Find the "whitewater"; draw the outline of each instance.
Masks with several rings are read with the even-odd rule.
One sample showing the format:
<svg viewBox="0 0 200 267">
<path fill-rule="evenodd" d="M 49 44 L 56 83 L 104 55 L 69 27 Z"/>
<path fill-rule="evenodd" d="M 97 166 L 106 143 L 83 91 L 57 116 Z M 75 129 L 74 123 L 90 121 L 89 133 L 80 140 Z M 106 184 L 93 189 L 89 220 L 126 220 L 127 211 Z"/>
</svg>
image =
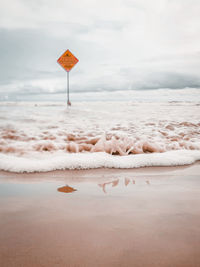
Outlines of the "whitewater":
<svg viewBox="0 0 200 267">
<path fill-rule="evenodd" d="M 0 102 L 0 170 L 16 172 L 37 172 L 69 169 L 112 168 L 134 168 L 152 166 L 173 166 L 191 164 L 200 159 L 200 89 L 185 89 L 179 90 L 161 89 L 163 90 L 103 92 L 72 94 L 72 99 L 79 99 L 68 109 L 64 101 L 42 101 L 38 102 L 22 101 L 11 102 L 5 101 Z"/>
</svg>

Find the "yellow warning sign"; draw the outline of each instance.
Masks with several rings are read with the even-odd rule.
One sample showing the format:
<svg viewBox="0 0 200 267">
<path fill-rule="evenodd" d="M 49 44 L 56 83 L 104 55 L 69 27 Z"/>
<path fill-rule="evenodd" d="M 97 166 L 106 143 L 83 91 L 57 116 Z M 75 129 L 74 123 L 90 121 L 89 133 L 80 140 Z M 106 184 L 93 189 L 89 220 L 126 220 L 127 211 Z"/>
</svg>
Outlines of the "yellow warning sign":
<svg viewBox="0 0 200 267">
<path fill-rule="evenodd" d="M 75 64 L 77 64 L 79 60 L 68 50 L 66 50 L 62 56 L 61 54 L 61 57 L 56 61 L 68 72 L 73 68 Z"/>
</svg>

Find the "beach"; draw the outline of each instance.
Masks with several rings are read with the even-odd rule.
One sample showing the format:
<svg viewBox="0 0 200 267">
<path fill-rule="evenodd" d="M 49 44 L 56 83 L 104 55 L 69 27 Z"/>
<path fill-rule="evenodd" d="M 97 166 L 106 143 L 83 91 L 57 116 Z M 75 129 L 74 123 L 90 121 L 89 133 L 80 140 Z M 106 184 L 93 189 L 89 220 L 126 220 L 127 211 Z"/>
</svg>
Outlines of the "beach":
<svg viewBox="0 0 200 267">
<path fill-rule="evenodd" d="M 0 2 L 0 168 L 0 267 L 200 267 L 200 62 L 200 22 L 199 17 L 200 1 L 179 0 L 175 1 L 164 0 L 148 1 L 143 0 L 107 1 L 49 1 L 39 0 L 35 1 L 13 0 Z"/>
<path fill-rule="evenodd" d="M 200 230 L 199 226 L 200 216 L 199 210 L 200 198 L 200 164 L 198 162 L 192 165 L 177 167 L 157 167 L 130 169 L 108 169 L 102 168 L 94 170 L 72 170 L 37 173 L 18 173 L 0 172 L 0 179 L 0 230 L 0 267 L 25 266 L 113 266 L 172 266 L 181 267 L 185 266 L 196 267 L 200 265 Z"/>
<path fill-rule="evenodd" d="M 200 267 L 200 230 L 199 226 L 200 218 L 199 208 L 200 200 L 200 149 L 199 114 L 200 110 L 199 93 L 197 89 L 185 89 L 179 90 L 159 89 L 161 90 L 110 93 L 107 101 L 98 101 L 98 97 L 104 98 L 104 93 L 93 93 L 96 101 L 86 102 L 80 101 L 67 108 L 64 102 L 1 102 L 0 125 L 0 260 L 0 267 L 45 267 L 49 266 L 86 267 L 102 266 L 107 267 L 129 266 L 140 267 Z M 114 94 L 117 99 L 110 101 Z M 129 95 L 130 100 L 122 100 Z"/>
</svg>

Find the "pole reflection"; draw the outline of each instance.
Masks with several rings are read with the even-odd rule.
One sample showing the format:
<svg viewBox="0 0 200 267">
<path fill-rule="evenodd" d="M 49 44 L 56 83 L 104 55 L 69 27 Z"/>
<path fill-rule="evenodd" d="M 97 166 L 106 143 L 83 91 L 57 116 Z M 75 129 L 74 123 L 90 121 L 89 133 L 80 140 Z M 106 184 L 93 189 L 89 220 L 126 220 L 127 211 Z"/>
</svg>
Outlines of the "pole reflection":
<svg viewBox="0 0 200 267">
<path fill-rule="evenodd" d="M 116 180 L 109 182 L 105 182 L 97 185 L 102 188 L 102 189 L 105 194 L 107 193 L 106 188 L 108 185 L 112 185 L 112 187 L 114 187 L 118 185 L 119 183 L 119 179 L 116 179 Z M 124 185 L 127 186 L 132 183 L 134 186 L 136 183 L 134 179 L 125 178 L 124 181 Z M 150 185 L 150 181 L 148 180 L 146 180 L 145 183 L 149 185 Z"/>
</svg>

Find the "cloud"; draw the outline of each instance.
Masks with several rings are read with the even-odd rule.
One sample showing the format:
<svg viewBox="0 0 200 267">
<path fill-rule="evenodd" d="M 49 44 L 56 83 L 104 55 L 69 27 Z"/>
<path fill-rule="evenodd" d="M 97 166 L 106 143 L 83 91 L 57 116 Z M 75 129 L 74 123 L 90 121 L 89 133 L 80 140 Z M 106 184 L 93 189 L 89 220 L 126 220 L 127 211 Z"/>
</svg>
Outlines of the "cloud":
<svg viewBox="0 0 200 267">
<path fill-rule="evenodd" d="M 0 90 L 0 95 L 9 94 L 31 94 L 64 92 L 66 85 L 66 74 L 56 62 L 57 58 L 68 48 L 78 57 L 80 61 L 70 74 L 70 83 L 74 91 L 111 90 L 134 89 L 167 88 L 200 87 L 199 75 L 200 61 L 200 27 L 198 11 L 200 7 L 200 2 L 196 0 L 189 1 L 185 0 L 156 0 L 152 1 L 138 0 L 101 1 L 95 0 L 54 1 L 38 0 L 33 1 L 17 0 L 7 0 L 0 4 Z"/>
</svg>

